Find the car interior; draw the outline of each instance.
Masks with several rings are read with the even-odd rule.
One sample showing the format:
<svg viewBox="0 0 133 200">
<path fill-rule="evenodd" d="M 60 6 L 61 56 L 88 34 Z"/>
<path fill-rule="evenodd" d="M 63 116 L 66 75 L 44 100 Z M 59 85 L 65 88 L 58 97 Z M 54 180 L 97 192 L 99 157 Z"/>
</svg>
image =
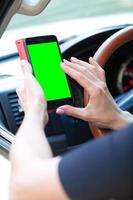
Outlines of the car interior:
<svg viewBox="0 0 133 200">
<path fill-rule="evenodd" d="M 133 41 L 133 17 L 131 20 L 131 14 L 129 21 L 127 20 L 116 23 L 114 21 L 108 25 L 101 24 L 101 26 L 92 30 L 89 30 L 81 34 L 75 33 L 68 37 L 59 40 L 60 47 L 64 58 L 69 60 L 73 56 L 85 61 L 88 61 L 89 56 L 93 56 L 105 70 L 107 85 L 113 97 L 119 106 L 124 110 L 126 110 L 133 114 Z M 23 77 L 14 76 L 9 73 L 3 73 L 0 71 L 0 154 L 3 158 L 8 160 L 9 151 L 15 135 L 22 122 L 24 117 L 24 113 L 22 108 L 18 101 L 18 97 L 16 93 L 16 89 L 23 79 Z M 97 128 L 90 125 L 86 122 L 78 119 L 66 116 L 59 116 L 54 111 L 49 113 L 49 120 L 45 131 L 54 155 L 59 155 L 77 148 L 84 143 L 93 139 L 100 134 Z M 0 1 L 0 38 L 3 34 L 12 17 L 17 13 L 32 16 L 37 15 L 43 11 L 51 1 L 49 0 L 5 0 Z M 83 88 L 76 82 L 70 78 L 69 79 L 70 84 L 74 97 L 74 106 L 80 107 L 84 106 L 83 98 L 84 93 Z M 19 57 L 16 49 L 16 51 L 6 55 L 0 55 L 0 70 L 14 65 L 19 65 Z"/>
</svg>

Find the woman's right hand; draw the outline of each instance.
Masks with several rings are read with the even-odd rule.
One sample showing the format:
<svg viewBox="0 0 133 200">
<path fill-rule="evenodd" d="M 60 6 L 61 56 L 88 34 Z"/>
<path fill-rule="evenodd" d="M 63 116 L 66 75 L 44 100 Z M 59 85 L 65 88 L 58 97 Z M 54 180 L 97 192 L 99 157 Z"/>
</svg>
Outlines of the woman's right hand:
<svg viewBox="0 0 133 200">
<path fill-rule="evenodd" d="M 92 123 L 99 128 L 118 129 L 128 124 L 128 122 L 125 117 L 125 112 L 120 109 L 115 102 L 109 91 L 107 87 L 105 76 L 105 72 L 104 71 L 93 58 L 89 59 L 90 64 L 88 63 L 75 58 L 71 58 L 71 62 L 64 60 L 64 63 L 60 64 L 65 73 L 67 74 L 79 83 L 84 89 L 89 98 L 88 97 L 88 102 L 86 104 L 85 108 L 78 108 L 67 105 L 62 106 L 57 109 L 57 114 L 64 114 L 78 118 Z"/>
</svg>

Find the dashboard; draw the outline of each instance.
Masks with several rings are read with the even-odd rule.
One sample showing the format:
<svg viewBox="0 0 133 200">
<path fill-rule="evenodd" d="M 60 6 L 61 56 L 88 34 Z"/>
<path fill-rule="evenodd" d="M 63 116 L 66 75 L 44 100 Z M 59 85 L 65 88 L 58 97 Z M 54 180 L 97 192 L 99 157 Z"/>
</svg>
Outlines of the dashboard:
<svg viewBox="0 0 133 200">
<path fill-rule="evenodd" d="M 91 132 L 87 123 L 81 120 L 76 119 L 71 117 L 63 116 L 57 116 L 54 111 L 49 114 L 49 122 L 46 128 L 46 134 L 53 150 L 54 154 L 56 155 L 60 154 L 77 147 L 83 143 L 89 140 L 93 139 Z M 128 42 L 121 47 L 114 53 L 106 64 L 105 69 L 107 84 L 111 93 L 114 98 L 116 98 L 133 89 L 133 41 Z M 19 71 L 15 71 L 16 75 L 15 78 L 12 73 L 8 74 L 1 74 L 0 77 L 0 123 L 4 128 L 9 130 L 14 136 L 22 122 L 24 115 L 23 111 L 20 105 L 19 106 L 18 98 L 16 94 L 16 88 L 21 82 L 23 78 Z M 122 25 L 115 27 L 109 27 L 105 29 L 96 30 L 93 34 L 88 33 L 83 35 L 76 36 L 69 40 L 61 41 L 60 40 L 60 44 L 63 55 L 64 58 L 69 59 L 72 55 L 87 62 L 89 57 L 94 55 L 99 46 L 109 37 L 114 33 L 119 30 L 127 26 L 128 25 Z M 74 106 L 83 106 L 83 89 L 73 80 L 69 78 L 71 88 L 74 95 Z M 18 65 L 19 58 L 17 53 L 13 54 L 2 58 L 0 58 L 0 64 L 3 69 L 7 67 Z M 11 142 L 7 147 L 7 140 L 5 146 L 2 142 L 3 147 L 9 152 Z M 17 75 L 17 74 L 19 74 L 19 79 Z"/>
</svg>

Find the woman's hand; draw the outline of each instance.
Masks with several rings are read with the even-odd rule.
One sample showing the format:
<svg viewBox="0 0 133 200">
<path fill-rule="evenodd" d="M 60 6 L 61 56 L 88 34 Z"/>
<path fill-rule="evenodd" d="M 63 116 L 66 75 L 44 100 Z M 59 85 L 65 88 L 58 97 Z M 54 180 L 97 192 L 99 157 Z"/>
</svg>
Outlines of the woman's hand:
<svg viewBox="0 0 133 200">
<path fill-rule="evenodd" d="M 89 59 L 90 64 L 86 62 L 79 60 L 75 58 L 71 58 L 71 62 L 64 60 L 64 63 L 61 64 L 62 69 L 71 77 L 79 83 L 84 89 L 87 96 L 85 96 L 85 103 L 86 107 L 84 108 L 76 108 L 68 105 L 62 106 L 57 109 L 57 114 L 64 114 L 78 118 L 92 123 L 96 126 L 100 128 L 118 129 L 124 126 L 128 123 L 125 119 L 125 117 L 124 113 L 117 105 L 113 99 L 108 89 L 106 84 L 105 73 L 103 69 L 99 66 L 93 58 Z"/>
<path fill-rule="evenodd" d="M 27 61 L 23 60 L 22 62 L 21 60 L 21 64 L 24 76 L 24 83 L 17 88 L 17 93 L 21 104 L 25 113 L 26 114 L 30 112 L 31 112 L 36 115 L 38 115 L 40 116 L 43 123 L 46 124 L 48 120 L 48 116 L 46 108 L 48 108 L 47 107 L 44 94 L 39 84 L 32 74 L 32 70 L 31 66 Z"/>
</svg>

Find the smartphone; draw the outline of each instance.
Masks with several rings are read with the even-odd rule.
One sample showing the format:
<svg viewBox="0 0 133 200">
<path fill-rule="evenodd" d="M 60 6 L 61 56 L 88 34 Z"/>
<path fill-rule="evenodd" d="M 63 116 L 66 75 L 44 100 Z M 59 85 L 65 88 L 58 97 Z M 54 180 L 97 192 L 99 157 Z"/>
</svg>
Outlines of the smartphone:
<svg viewBox="0 0 133 200">
<path fill-rule="evenodd" d="M 72 104 L 73 100 L 72 99 L 72 95 L 70 87 L 68 78 L 61 68 L 60 65 L 62 61 L 62 57 L 58 42 L 57 37 L 52 35 L 50 36 L 43 36 L 31 38 L 27 38 L 23 41 L 26 52 L 27 57 L 32 66 L 33 72 L 34 75 L 40 84 L 45 94 L 46 99 L 47 101 L 48 109 L 52 109 L 65 104 Z"/>
</svg>

